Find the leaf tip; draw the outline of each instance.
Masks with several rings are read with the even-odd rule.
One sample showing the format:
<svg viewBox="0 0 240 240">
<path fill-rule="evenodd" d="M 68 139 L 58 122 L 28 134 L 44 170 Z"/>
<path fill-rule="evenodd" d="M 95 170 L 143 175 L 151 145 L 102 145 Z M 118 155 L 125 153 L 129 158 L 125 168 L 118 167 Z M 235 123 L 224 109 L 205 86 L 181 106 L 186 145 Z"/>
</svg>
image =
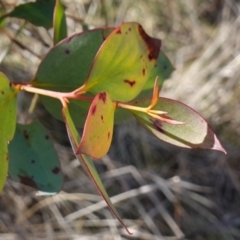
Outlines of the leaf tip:
<svg viewBox="0 0 240 240">
<path fill-rule="evenodd" d="M 225 154 L 227 154 L 227 152 L 220 142 L 215 134 L 214 135 L 214 147 L 213 145 L 212 149 L 223 152 Z"/>
<path fill-rule="evenodd" d="M 129 235 L 133 235 L 133 233 L 129 231 L 129 229 L 124 225 L 125 230 L 126 230 Z"/>
</svg>

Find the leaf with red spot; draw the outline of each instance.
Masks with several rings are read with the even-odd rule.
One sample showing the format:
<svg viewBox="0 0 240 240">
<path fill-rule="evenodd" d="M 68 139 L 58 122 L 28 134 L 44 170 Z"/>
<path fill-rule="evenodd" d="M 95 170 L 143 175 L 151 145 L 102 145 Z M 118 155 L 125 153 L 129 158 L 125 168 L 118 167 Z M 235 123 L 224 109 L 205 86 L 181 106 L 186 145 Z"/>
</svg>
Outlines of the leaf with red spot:
<svg viewBox="0 0 240 240">
<path fill-rule="evenodd" d="M 153 82 L 158 74 L 156 68 L 161 45 L 161 41 L 157 39 L 152 38 L 146 34 L 141 25 L 137 23 L 125 23 L 115 28 L 102 45 L 94 60 L 84 88 L 85 89 L 95 94 L 102 91 L 108 92 L 112 100 L 117 101 L 126 102 L 131 100 L 139 94 L 148 80 L 150 78 L 155 75 Z"/>
<path fill-rule="evenodd" d="M 40 64 L 36 74 L 31 84 L 35 87 L 60 92 L 69 92 L 79 88 L 79 86 L 83 85 L 90 70 L 92 62 L 98 50 L 109 34 L 114 29 L 110 28 L 104 28 L 100 29 L 95 29 L 80 33 L 77 33 L 63 40 L 52 48 L 47 54 Z M 88 111 L 90 105 L 90 101 L 79 101 L 71 98 L 69 106 L 69 110 L 76 126 L 83 127 Z M 44 96 L 39 96 L 48 111 L 56 118 L 62 120 L 62 116 L 61 112 L 62 106 L 59 100 Z"/>
<path fill-rule="evenodd" d="M 139 94 L 135 100 L 140 99 L 148 98 L 151 97 L 152 93 L 152 89 L 154 85 L 154 80 L 155 82 L 156 77 L 158 77 L 158 82 L 160 87 L 161 87 L 164 81 L 169 78 L 174 69 L 174 68 L 170 61 L 167 57 L 161 49 L 156 64 L 149 77 L 146 83 L 143 88 L 142 92 Z"/>
<path fill-rule="evenodd" d="M 79 160 L 84 169 L 93 182 L 101 196 L 102 196 L 107 205 L 112 213 L 118 220 L 128 233 L 130 233 L 129 231 L 121 219 L 117 211 L 111 201 L 111 200 L 108 195 L 96 169 L 94 165 L 92 160 L 87 156 L 82 154 L 77 154 L 76 156 Z M 74 152 L 76 152 L 80 142 L 80 137 L 78 133 L 71 117 L 69 111 L 67 107 L 64 107 L 62 110 L 63 117 L 66 124 L 66 126 L 70 142 Z"/>
<path fill-rule="evenodd" d="M 8 145 L 9 141 L 11 141 L 14 135 L 16 123 L 16 95 L 17 91 L 7 78 L 3 73 L 0 73 L 0 192 L 1 192 L 5 184 L 6 179 L 7 175 L 9 162 L 8 161 Z"/>
<path fill-rule="evenodd" d="M 114 114 L 116 106 L 112 101 L 108 93 L 104 92 L 100 92 L 102 93 L 97 94 L 94 99 L 90 107 L 87 118 L 85 124 L 82 138 L 77 150 L 77 153 L 83 153 L 88 155 L 94 158 L 98 159 L 104 156 L 109 150 L 112 138 L 113 132 Z"/>
<path fill-rule="evenodd" d="M 35 77 L 31 83 L 34 87 L 63 92 L 73 91 L 83 85 L 86 80 L 91 69 L 92 62 L 93 62 L 98 50 L 102 48 L 109 35 L 115 28 L 103 28 L 101 29 L 95 29 L 75 34 L 63 40 L 50 50 L 40 64 Z M 152 89 L 156 77 L 157 75 L 161 86 L 163 80 L 169 77 L 173 69 L 172 65 L 161 50 L 153 68 L 147 70 L 146 65 L 141 69 L 139 68 L 138 74 L 147 79 L 143 89 Z M 83 127 L 90 104 L 88 101 L 77 101 L 71 98 L 69 106 L 69 110 L 76 126 Z M 49 98 L 51 97 L 40 96 L 46 109 L 56 118 L 62 120 L 61 108 L 62 108 L 61 104 L 57 99 Z M 115 121 L 119 122 L 131 117 L 131 114 L 121 109 L 117 109 L 115 116 Z M 122 81 L 131 88 L 134 82 L 130 79 L 127 78 Z M 125 54 L 129 56 L 132 55 L 132 48 L 127 48 L 130 52 Z M 124 69 L 125 73 L 129 71 L 130 67 Z M 120 90 L 120 86 L 116 85 L 116 89 Z M 139 62 L 143 65 L 143 59 Z M 151 96 L 152 90 L 151 93 L 146 96 Z M 135 65 L 131 69 L 135 69 Z M 131 23 L 134 25 L 139 25 Z M 111 64 L 109 66 L 110 69 Z"/>
<path fill-rule="evenodd" d="M 12 141 L 9 145 L 9 174 L 15 181 L 20 182 L 43 192 L 55 193 L 61 190 L 63 179 L 59 162 L 57 154 L 51 141 L 48 135 L 45 130 L 39 122 L 34 122 L 29 125 L 24 125 L 18 124 L 16 130 L 15 135 Z"/>
<path fill-rule="evenodd" d="M 163 98 L 159 98 L 158 102 L 153 109 L 167 112 L 167 116 L 171 119 L 181 122 L 186 124 L 175 125 L 164 122 L 158 119 L 152 117 L 144 113 L 134 111 L 133 113 L 139 122 L 150 132 L 158 138 L 169 143 L 182 147 L 189 148 L 193 148 L 212 149 L 221 151 L 226 153 L 225 149 L 224 149 L 214 133 L 208 124 L 199 114 L 189 107 L 182 103 L 171 99 Z M 139 101 L 135 105 L 145 107 L 150 104 L 151 100 L 150 98 L 149 100 Z"/>
<path fill-rule="evenodd" d="M 56 0 L 53 17 L 53 24 L 54 32 L 53 36 L 54 40 L 54 44 L 56 44 L 63 39 L 67 37 L 67 28 L 65 12 L 65 8 L 63 5 L 60 0 Z"/>
<path fill-rule="evenodd" d="M 158 77 L 160 87 L 163 84 L 164 80 L 168 79 L 173 71 L 174 71 L 174 68 L 172 64 L 168 58 L 162 50 L 160 50 L 155 66 L 150 75 L 148 80 L 144 86 L 144 90 L 148 89 L 152 89 L 153 86 L 155 81 L 156 77 Z"/>
</svg>

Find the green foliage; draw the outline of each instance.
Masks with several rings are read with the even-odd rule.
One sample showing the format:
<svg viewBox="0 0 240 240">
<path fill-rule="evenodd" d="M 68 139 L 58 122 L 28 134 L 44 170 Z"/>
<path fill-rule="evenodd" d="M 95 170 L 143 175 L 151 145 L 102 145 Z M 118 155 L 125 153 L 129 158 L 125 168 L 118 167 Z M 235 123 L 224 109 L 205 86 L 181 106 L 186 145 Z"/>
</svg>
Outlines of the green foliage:
<svg viewBox="0 0 240 240">
<path fill-rule="evenodd" d="M 174 68 L 170 61 L 167 57 L 162 50 L 160 50 L 156 63 L 156 65 L 154 69 L 156 71 L 151 71 L 150 74 L 151 74 L 148 79 L 148 80 L 144 86 L 143 90 L 145 90 L 152 89 L 154 84 L 155 79 L 156 75 L 160 81 L 160 85 L 162 85 L 164 81 L 164 80 L 169 78 L 174 69 Z"/>
<path fill-rule="evenodd" d="M 96 54 L 98 50 L 103 43 L 105 39 L 109 34 L 112 30 L 112 28 L 102 29 L 90 30 L 85 32 L 77 33 L 65 39 L 60 43 L 53 47 L 44 58 L 40 64 L 34 79 L 31 84 L 35 87 L 40 88 L 57 91 L 72 91 L 78 88 L 83 84 L 90 70 L 91 65 Z"/>
<path fill-rule="evenodd" d="M 23 19 L 37 26 L 41 26 L 46 28 L 47 29 L 51 28 L 52 26 L 53 13 L 55 4 L 55 0 L 38 0 L 35 2 L 31 2 L 23 4 L 20 5 L 16 7 L 10 12 L 0 17 L 0 21 L 8 17 L 12 17 L 16 18 Z"/>
<path fill-rule="evenodd" d="M 8 169 L 8 164 L 9 160 L 8 153 L 8 144 L 12 139 L 15 131 L 16 119 L 16 91 L 15 87 L 14 87 L 3 73 L 0 73 L 0 192 L 3 189 L 7 175 Z"/>
<path fill-rule="evenodd" d="M 60 190 L 63 182 L 57 156 L 52 143 L 41 125 L 37 122 L 27 125 L 17 124 L 17 130 L 13 139 L 16 123 L 16 93 L 20 90 L 38 94 L 48 111 L 55 117 L 64 121 L 73 150 L 78 159 L 112 212 L 124 227 L 128 231 L 111 202 L 92 161 L 89 156 L 98 159 L 107 154 L 112 140 L 114 125 L 114 119 L 121 121 L 133 114 L 137 119 L 147 130 L 158 138 L 175 145 L 188 148 L 204 148 L 218 150 L 226 153 L 216 136 L 203 118 L 193 110 L 182 103 L 169 99 L 159 98 L 159 89 L 165 79 L 169 77 L 174 68 L 169 60 L 161 49 L 161 41 L 149 36 L 138 23 L 124 23 L 115 28 L 102 28 L 83 32 L 67 37 L 66 19 L 64 7 L 59 0 L 38 0 L 38 1 L 17 6 L 13 11 L 3 16 L 0 20 L 10 17 L 22 18 L 38 26 L 43 26 L 47 28 L 54 27 L 54 46 L 41 62 L 34 78 L 27 86 L 15 81 L 13 86 L 2 73 L 0 77 L 0 190 L 3 188 L 8 170 L 8 147 L 10 159 L 9 175 L 15 180 L 47 193 L 55 193 Z M 152 95 L 151 99 L 129 102 L 134 99 Z M 79 135 L 76 127 L 83 127 L 83 136 Z"/>
<path fill-rule="evenodd" d="M 63 92 L 72 91 L 76 89 L 83 84 L 87 76 L 91 66 L 91 64 L 98 50 L 106 38 L 112 30 L 111 28 L 107 29 L 100 29 L 87 31 L 82 33 L 78 33 L 64 40 L 51 49 L 40 64 L 35 77 L 32 83 L 34 87 Z M 74 100 L 70 100 L 69 109 L 71 115 L 76 126 L 83 127 L 87 114 L 90 103 L 86 101 L 78 101 Z M 58 119 L 62 120 L 61 105 L 58 100 L 49 97 L 41 96 L 44 105 L 51 114 Z"/>
<path fill-rule="evenodd" d="M 191 148 L 198 148 L 213 149 L 225 151 L 222 147 L 218 140 L 216 136 L 211 129 L 206 121 L 197 113 L 189 107 L 177 101 L 170 99 L 163 98 L 159 98 L 158 103 L 154 106 L 153 110 L 159 110 L 164 111 L 168 113 L 167 115 L 170 119 L 174 119 L 178 121 L 185 123 L 181 125 L 175 124 L 170 124 L 161 120 L 148 115 L 148 114 L 135 111 L 133 112 L 138 121 L 148 130 L 159 139 L 180 147 Z M 140 106 L 148 106 L 150 101 L 151 100 L 143 100 L 145 101 L 140 101 L 135 105 Z"/>
<path fill-rule="evenodd" d="M 127 102 L 135 98 L 140 93 L 150 76 L 154 74 L 157 76 L 156 70 L 156 62 L 160 51 L 161 41 L 148 36 L 139 24 L 133 23 L 124 23 L 115 29 L 109 36 L 104 43 L 94 59 L 93 64 L 85 85 L 84 89 L 95 94 L 102 91 L 107 91 L 112 99 L 115 101 Z"/>
<path fill-rule="evenodd" d="M 127 228 L 122 221 L 110 199 L 101 180 L 95 167 L 92 161 L 88 156 L 81 154 L 76 154 L 77 159 L 78 158 L 89 177 L 91 178 L 98 191 L 105 201 L 113 214 L 119 221 L 126 230 L 128 232 L 129 232 Z M 76 153 L 81 140 L 77 130 L 70 115 L 69 111 L 67 107 L 68 106 L 64 106 L 62 110 L 62 112 L 66 126 L 69 138 L 73 151 Z"/>
<path fill-rule="evenodd" d="M 67 37 L 67 28 L 65 12 L 64 6 L 62 4 L 59 0 L 56 0 L 56 2 L 54 10 L 53 26 L 54 30 L 54 44 L 58 43 L 58 42 Z"/>
<path fill-rule="evenodd" d="M 63 180 L 57 154 L 51 141 L 48 135 L 45 130 L 39 122 L 34 122 L 29 125 L 23 125 L 17 124 L 16 132 L 13 139 L 9 145 L 9 174 L 15 181 L 20 182 L 24 184 L 34 188 L 40 191 L 52 193 L 55 193 L 61 190 Z"/>
</svg>

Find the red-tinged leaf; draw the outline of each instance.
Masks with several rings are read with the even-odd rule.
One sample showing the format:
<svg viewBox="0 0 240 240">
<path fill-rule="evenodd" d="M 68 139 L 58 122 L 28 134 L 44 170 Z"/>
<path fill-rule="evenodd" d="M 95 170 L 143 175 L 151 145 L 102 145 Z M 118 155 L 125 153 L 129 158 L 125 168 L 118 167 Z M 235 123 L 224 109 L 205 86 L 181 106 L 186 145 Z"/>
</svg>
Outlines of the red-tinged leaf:
<svg viewBox="0 0 240 240">
<path fill-rule="evenodd" d="M 84 84 L 90 70 L 92 62 L 98 50 L 107 37 L 112 32 L 113 28 L 104 28 L 100 29 L 96 29 L 74 34 L 55 45 L 47 54 L 40 64 L 35 77 L 34 78 L 31 83 L 35 87 L 60 92 L 69 92 L 78 88 Z M 88 101 L 82 101 L 71 99 L 68 106 L 75 125 L 79 127 L 83 128 L 90 104 Z M 39 96 L 48 111 L 57 119 L 63 120 L 61 112 L 62 106 L 59 100 L 44 96 Z"/>
<path fill-rule="evenodd" d="M 160 40 L 152 38 L 146 34 L 141 25 L 137 23 L 125 23 L 115 28 L 102 45 L 95 58 L 84 88 L 85 89 L 95 94 L 102 91 L 108 92 L 112 100 L 117 101 L 126 102 L 135 98 L 141 91 L 150 77 L 154 75 L 153 82 L 158 74 L 156 63 L 157 63 L 160 50 L 161 42 Z"/>
<path fill-rule="evenodd" d="M 65 8 L 63 5 L 60 1 L 61 0 L 56 0 L 53 17 L 54 38 L 54 45 L 61 41 L 63 39 L 67 37 L 67 28 L 65 12 Z"/>
<path fill-rule="evenodd" d="M 155 114 L 150 111 L 149 113 L 148 111 L 148 115 L 152 117 L 157 120 L 161 120 L 159 121 L 163 122 L 173 125 L 181 125 L 186 124 L 185 122 L 177 121 L 169 117 L 165 114 Z"/>
<path fill-rule="evenodd" d="M 152 100 L 150 106 L 151 108 L 157 103 L 159 98 L 159 94 L 160 90 L 159 89 L 158 78 L 156 78 L 155 81 L 154 85 L 153 92 Z"/>
<path fill-rule="evenodd" d="M 102 93 L 97 94 L 94 99 L 90 107 L 86 121 L 84 127 L 83 136 L 79 146 L 76 153 L 83 153 L 88 155 L 96 159 L 103 157 L 108 151 L 110 147 L 111 142 L 113 133 L 114 115 L 115 110 L 116 106 L 112 101 L 108 93 L 104 92 L 100 92 Z"/>
<path fill-rule="evenodd" d="M 182 147 L 189 148 L 193 148 L 212 149 L 221 151 L 226 153 L 225 149 L 224 149 L 214 133 L 207 123 L 199 114 L 189 107 L 182 103 L 171 99 L 163 98 L 159 98 L 158 102 L 153 109 L 156 110 L 166 111 L 168 117 L 179 122 L 186 123 L 181 125 L 174 125 L 164 122 L 159 119 L 154 118 L 144 113 L 137 112 L 133 112 L 138 121 L 149 131 L 158 138 L 169 143 Z M 147 100 L 139 101 L 135 104 L 138 106 L 148 106 L 151 101 L 151 99 Z"/>
<path fill-rule="evenodd" d="M 99 193 L 103 198 L 113 215 L 117 218 L 120 223 L 126 230 L 129 234 L 131 234 L 121 219 L 117 211 L 111 201 L 100 178 L 98 173 L 91 159 L 85 155 L 79 154 L 75 156 L 78 158 L 82 165 L 84 169 L 89 176 L 91 178 Z M 77 146 L 79 145 L 80 141 L 80 137 L 78 133 L 71 117 L 69 113 L 68 107 L 64 107 L 62 111 L 63 117 L 66 124 L 66 126 L 69 138 L 74 152 L 78 151 L 77 150 Z"/>
</svg>

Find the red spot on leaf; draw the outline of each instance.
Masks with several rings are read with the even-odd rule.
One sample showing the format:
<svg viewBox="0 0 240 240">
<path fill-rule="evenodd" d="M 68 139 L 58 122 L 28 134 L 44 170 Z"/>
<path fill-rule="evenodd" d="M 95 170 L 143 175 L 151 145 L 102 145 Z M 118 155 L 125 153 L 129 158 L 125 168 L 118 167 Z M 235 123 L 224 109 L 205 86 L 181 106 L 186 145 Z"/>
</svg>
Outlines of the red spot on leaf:
<svg viewBox="0 0 240 240">
<path fill-rule="evenodd" d="M 110 137 L 111 133 L 109 131 L 108 133 L 108 136 L 107 137 L 109 141 Z"/>
<path fill-rule="evenodd" d="M 1 94 L 4 95 L 4 91 L 1 91 Z"/>
<path fill-rule="evenodd" d="M 127 29 L 130 31 L 131 31 L 131 28 Z"/>
<path fill-rule="evenodd" d="M 23 176 L 19 175 L 18 176 L 20 180 L 20 184 L 21 183 L 31 187 L 38 189 L 38 185 L 33 181 L 33 179 L 27 176 Z"/>
<path fill-rule="evenodd" d="M 102 114 L 101 117 L 102 123 L 104 119 Z"/>
<path fill-rule="evenodd" d="M 91 110 L 91 114 L 94 115 L 96 111 L 97 106 L 95 105 L 93 106 L 92 106 Z"/>
<path fill-rule="evenodd" d="M 153 124 L 154 126 L 159 132 L 164 133 L 163 126 L 162 127 L 162 122 L 158 119 L 150 119 L 150 120 Z"/>
<path fill-rule="evenodd" d="M 144 75 L 145 77 L 145 71 L 146 71 L 144 67 L 142 70 L 143 77 Z"/>
<path fill-rule="evenodd" d="M 152 38 L 146 34 L 146 33 L 140 25 L 139 26 L 139 34 L 141 35 L 147 46 L 149 51 L 148 57 L 150 61 L 156 59 L 158 58 L 156 57 L 158 57 L 161 45 L 161 40 Z"/>
<path fill-rule="evenodd" d="M 99 100 L 102 100 L 105 104 L 106 100 L 107 96 L 106 97 L 106 92 L 103 92 L 99 94 Z"/>
<path fill-rule="evenodd" d="M 12 87 L 12 83 L 10 81 L 9 83 L 9 87 Z"/>
<path fill-rule="evenodd" d="M 122 33 L 120 27 L 116 32 L 116 34 L 121 34 Z"/>
<path fill-rule="evenodd" d="M 60 168 L 58 167 L 56 167 L 52 169 L 52 173 L 54 174 L 58 174 L 60 172 Z"/>
<path fill-rule="evenodd" d="M 134 80 L 130 81 L 132 80 L 128 80 L 126 79 L 123 81 L 131 86 L 129 87 L 133 87 L 136 83 L 136 81 Z"/>
</svg>

